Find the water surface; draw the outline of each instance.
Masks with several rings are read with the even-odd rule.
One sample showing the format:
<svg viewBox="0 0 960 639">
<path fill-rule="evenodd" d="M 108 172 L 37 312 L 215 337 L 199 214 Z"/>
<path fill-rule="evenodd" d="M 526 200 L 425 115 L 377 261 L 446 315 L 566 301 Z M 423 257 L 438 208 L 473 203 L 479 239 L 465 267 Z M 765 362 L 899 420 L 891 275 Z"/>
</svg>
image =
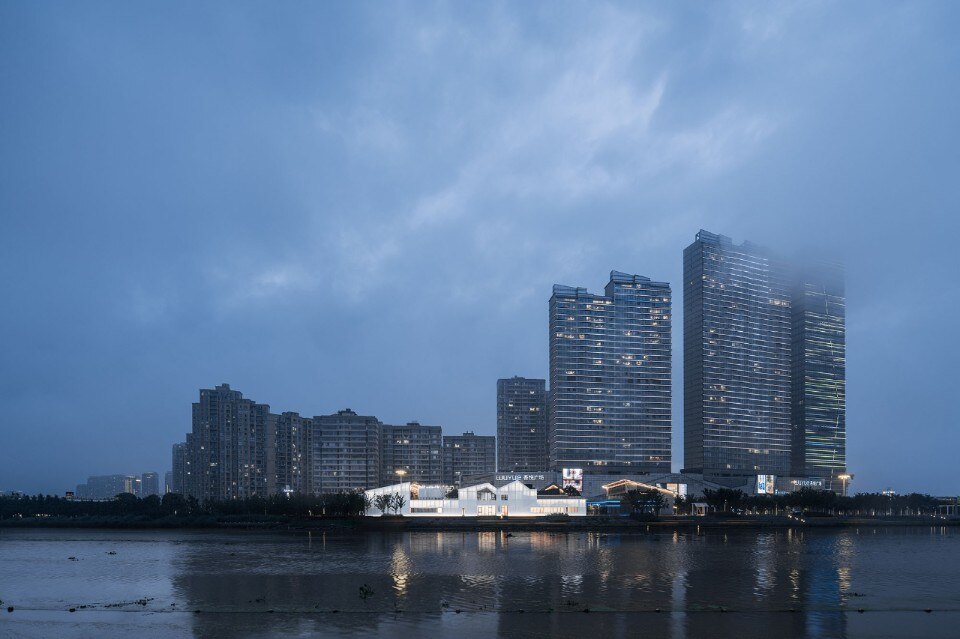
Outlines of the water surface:
<svg viewBox="0 0 960 639">
<path fill-rule="evenodd" d="M 492 637 L 761 637 L 956 637 L 960 626 L 960 530 L 949 528 L 868 528 L 830 531 L 750 531 L 636 534 L 525 532 L 304 533 L 191 531 L 0 530 L 0 637 L 254 637 L 271 636 Z"/>
</svg>

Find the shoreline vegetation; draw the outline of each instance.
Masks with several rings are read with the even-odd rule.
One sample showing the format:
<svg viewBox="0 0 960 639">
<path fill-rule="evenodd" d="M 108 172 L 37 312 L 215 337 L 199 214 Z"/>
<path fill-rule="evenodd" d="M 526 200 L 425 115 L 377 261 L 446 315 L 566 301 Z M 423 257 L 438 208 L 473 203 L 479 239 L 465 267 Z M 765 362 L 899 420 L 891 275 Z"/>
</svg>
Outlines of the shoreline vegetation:
<svg viewBox="0 0 960 639">
<path fill-rule="evenodd" d="M 914 527 L 960 526 L 960 518 L 946 519 L 920 506 L 920 498 L 904 496 L 900 505 L 893 496 L 881 504 L 873 494 L 862 498 L 873 507 L 859 512 L 831 512 L 785 506 L 772 513 L 732 509 L 703 516 L 634 514 L 630 516 L 594 515 L 571 517 L 554 515 L 538 518 L 454 517 L 364 516 L 365 502 L 361 494 L 253 498 L 244 500 L 200 503 L 194 499 L 175 494 L 142 498 L 122 493 L 112 500 L 80 501 L 51 496 L 0 497 L 0 528 L 189 529 L 299 531 L 368 531 L 405 532 L 461 531 L 632 532 L 699 531 L 704 529 Z"/>
<path fill-rule="evenodd" d="M 945 519 L 931 516 L 796 518 L 787 516 L 733 515 L 721 514 L 702 516 L 667 516 L 640 522 L 629 517 L 587 516 L 558 521 L 541 518 L 456 517 L 442 518 L 404 517 L 319 517 L 303 519 L 274 516 L 217 517 L 209 516 L 152 519 L 105 517 L 29 517 L 0 520 L 0 529 L 42 528 L 47 529 L 228 530 L 291 532 L 327 531 L 430 532 L 605 532 L 628 533 L 679 531 L 684 532 L 717 529 L 805 529 L 899 527 L 959 527 L 960 519 Z"/>
</svg>

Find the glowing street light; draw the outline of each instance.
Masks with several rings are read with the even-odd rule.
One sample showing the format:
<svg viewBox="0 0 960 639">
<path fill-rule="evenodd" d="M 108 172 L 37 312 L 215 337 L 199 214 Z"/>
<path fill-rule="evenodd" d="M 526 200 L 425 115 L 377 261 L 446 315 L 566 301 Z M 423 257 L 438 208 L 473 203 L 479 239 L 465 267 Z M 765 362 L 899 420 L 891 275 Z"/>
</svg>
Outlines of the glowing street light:
<svg viewBox="0 0 960 639">
<path fill-rule="evenodd" d="M 395 472 L 398 476 L 402 484 L 403 478 L 407 473 L 408 472 L 404 469 L 396 469 Z"/>
<path fill-rule="evenodd" d="M 847 481 L 853 478 L 853 474 L 841 474 L 836 477 L 842 481 L 842 496 L 846 497 L 846 485 Z"/>
</svg>

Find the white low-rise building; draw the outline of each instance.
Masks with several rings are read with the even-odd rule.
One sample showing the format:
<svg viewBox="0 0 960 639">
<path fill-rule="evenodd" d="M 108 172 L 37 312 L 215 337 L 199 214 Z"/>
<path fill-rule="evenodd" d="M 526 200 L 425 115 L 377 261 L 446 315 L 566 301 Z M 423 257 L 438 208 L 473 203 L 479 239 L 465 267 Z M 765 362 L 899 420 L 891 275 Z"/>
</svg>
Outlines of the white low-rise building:
<svg viewBox="0 0 960 639">
<path fill-rule="evenodd" d="M 383 514 L 401 514 L 405 516 L 444 517 L 466 517 L 489 516 L 514 517 L 538 517 L 556 514 L 575 516 L 586 516 L 586 500 L 580 496 L 569 496 L 554 485 L 538 491 L 517 480 L 498 488 L 488 482 L 457 489 L 445 486 L 430 486 L 407 482 L 364 491 L 370 505 L 365 513 L 369 516 L 379 516 Z M 390 505 L 386 504 L 387 498 L 391 499 Z"/>
</svg>

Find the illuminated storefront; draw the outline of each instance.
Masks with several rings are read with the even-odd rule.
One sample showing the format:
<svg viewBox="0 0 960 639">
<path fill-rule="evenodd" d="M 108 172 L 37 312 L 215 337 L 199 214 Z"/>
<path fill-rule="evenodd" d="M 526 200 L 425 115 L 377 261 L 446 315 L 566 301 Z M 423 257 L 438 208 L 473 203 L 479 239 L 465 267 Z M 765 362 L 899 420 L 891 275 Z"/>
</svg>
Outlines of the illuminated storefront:
<svg viewBox="0 0 960 639">
<path fill-rule="evenodd" d="M 369 504 L 366 516 L 379 516 L 386 514 L 426 517 L 468 517 L 489 516 L 512 517 L 537 517 L 559 514 L 573 516 L 586 516 L 586 501 L 583 497 L 566 495 L 559 487 L 552 485 L 538 491 L 519 481 L 515 481 L 499 487 L 488 482 L 465 487 L 455 490 L 446 486 L 425 486 L 407 482 L 365 491 Z M 392 504 L 387 505 L 387 499 L 393 499 Z"/>
</svg>

